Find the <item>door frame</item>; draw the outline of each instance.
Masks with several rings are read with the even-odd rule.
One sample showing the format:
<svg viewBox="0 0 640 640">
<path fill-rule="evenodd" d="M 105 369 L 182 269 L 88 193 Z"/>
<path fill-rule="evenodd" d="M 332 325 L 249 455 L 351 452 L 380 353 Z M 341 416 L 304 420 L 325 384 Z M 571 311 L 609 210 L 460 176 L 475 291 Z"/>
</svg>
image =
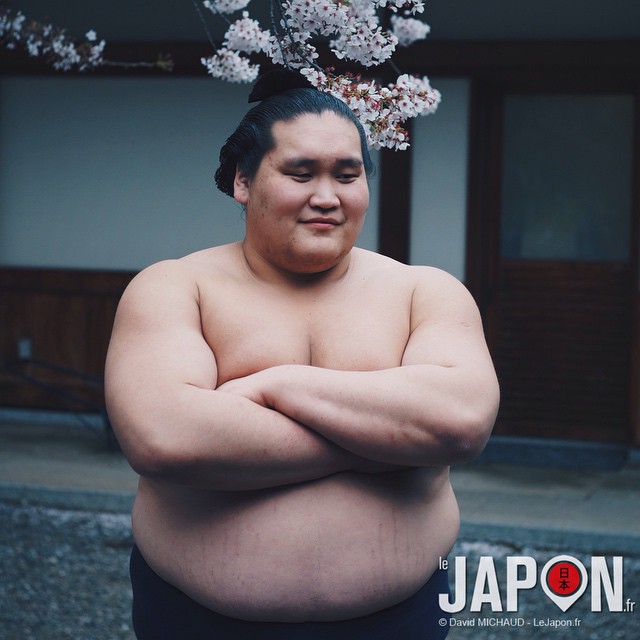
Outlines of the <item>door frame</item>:
<svg viewBox="0 0 640 640">
<path fill-rule="evenodd" d="M 632 175 L 633 192 L 631 205 L 632 227 L 630 266 L 632 275 L 629 293 L 632 310 L 631 347 L 632 351 L 628 398 L 629 406 L 628 445 L 640 445 L 640 261 L 640 81 L 630 78 L 624 72 L 618 77 L 609 73 L 600 77 L 582 77 L 578 75 L 504 73 L 498 78 L 471 80 L 470 133 L 467 226 L 466 283 L 479 305 L 485 324 L 489 345 L 496 345 L 499 336 L 495 335 L 498 311 L 494 287 L 497 286 L 499 248 L 500 244 L 499 214 L 501 203 L 503 108 L 505 95 L 512 93 L 560 93 L 565 94 L 622 93 L 634 95 L 634 121 Z"/>
</svg>

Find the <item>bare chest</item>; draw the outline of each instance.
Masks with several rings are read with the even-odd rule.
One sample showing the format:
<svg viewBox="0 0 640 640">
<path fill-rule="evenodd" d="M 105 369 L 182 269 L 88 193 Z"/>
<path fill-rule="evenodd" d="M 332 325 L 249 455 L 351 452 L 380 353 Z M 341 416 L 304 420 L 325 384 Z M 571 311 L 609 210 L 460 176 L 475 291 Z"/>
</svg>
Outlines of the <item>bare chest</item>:
<svg viewBox="0 0 640 640">
<path fill-rule="evenodd" d="M 371 285 L 350 288 L 327 295 L 277 295 L 248 286 L 225 287 L 205 296 L 201 308 L 203 332 L 216 357 L 219 383 L 280 364 L 307 364 L 328 368 L 351 370 L 375 370 L 399 365 L 410 333 L 410 293 Z"/>
</svg>

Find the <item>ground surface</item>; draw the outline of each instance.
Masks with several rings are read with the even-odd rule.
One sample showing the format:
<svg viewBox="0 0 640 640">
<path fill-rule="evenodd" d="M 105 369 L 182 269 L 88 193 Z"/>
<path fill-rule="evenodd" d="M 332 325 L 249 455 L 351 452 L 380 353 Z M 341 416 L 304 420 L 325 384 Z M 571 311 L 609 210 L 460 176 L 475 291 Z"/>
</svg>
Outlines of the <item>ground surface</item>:
<svg viewBox="0 0 640 640">
<path fill-rule="evenodd" d="M 130 619 L 131 594 L 128 577 L 128 559 L 131 541 L 129 514 L 60 509 L 0 501 L 0 639 L 5 640 L 133 640 Z M 495 614 L 487 604 L 477 613 L 470 612 L 471 593 L 463 611 L 453 618 L 475 626 L 452 626 L 449 640 L 535 639 L 540 640 L 637 640 L 640 636 L 640 612 L 630 612 L 610 613 L 603 596 L 604 613 L 592 612 L 590 589 L 564 614 L 537 586 L 521 594 L 518 612 Z M 467 591 L 473 590 L 480 555 L 492 557 L 500 587 L 504 590 L 505 560 L 506 556 L 525 555 L 535 558 L 539 571 L 551 557 L 571 551 L 489 543 L 476 540 L 461 540 L 449 557 L 453 564 L 455 556 L 465 556 L 467 564 Z M 640 602 L 640 558 L 627 556 L 624 560 L 624 598 Z M 590 557 L 576 552 L 574 556 L 590 568 Z M 511 626 L 496 626 L 499 618 L 507 618 Z M 580 626 L 539 626 L 543 624 L 575 624 L 578 619 Z M 506 604 L 506 593 L 501 601 Z"/>
</svg>

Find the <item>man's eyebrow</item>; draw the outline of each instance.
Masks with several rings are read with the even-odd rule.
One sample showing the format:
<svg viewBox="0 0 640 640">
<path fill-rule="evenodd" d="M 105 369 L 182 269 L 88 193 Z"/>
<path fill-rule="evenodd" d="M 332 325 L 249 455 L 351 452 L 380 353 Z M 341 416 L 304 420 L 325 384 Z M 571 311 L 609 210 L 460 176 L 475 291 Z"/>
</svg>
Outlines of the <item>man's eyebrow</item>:
<svg viewBox="0 0 640 640">
<path fill-rule="evenodd" d="M 318 163 L 318 161 L 310 158 L 298 157 L 293 158 L 284 159 L 284 165 L 288 167 L 296 168 L 312 166 Z M 348 157 L 346 158 L 338 158 L 334 164 L 341 167 L 357 168 L 361 168 L 364 163 L 359 157 Z"/>
<path fill-rule="evenodd" d="M 337 164 L 347 167 L 358 168 L 362 167 L 364 163 L 360 158 L 350 157 L 351 158 L 340 159 Z"/>
</svg>

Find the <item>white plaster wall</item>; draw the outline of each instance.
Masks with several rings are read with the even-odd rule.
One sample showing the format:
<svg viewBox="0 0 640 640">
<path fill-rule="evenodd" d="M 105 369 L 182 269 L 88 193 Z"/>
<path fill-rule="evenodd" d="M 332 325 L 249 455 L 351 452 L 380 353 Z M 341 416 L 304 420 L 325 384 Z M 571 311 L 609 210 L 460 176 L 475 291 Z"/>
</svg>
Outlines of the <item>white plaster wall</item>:
<svg viewBox="0 0 640 640">
<path fill-rule="evenodd" d="M 131 78 L 59 77 L 7 77 L 0 79 L 0 266 L 23 266 L 136 270 L 161 259 L 177 257 L 204 247 L 242 239 L 244 225 L 239 205 L 216 190 L 213 180 L 219 148 L 247 109 L 248 86 L 218 82 L 207 78 Z M 377 248 L 377 182 L 373 180 L 371 206 L 359 245 L 371 249 Z"/>
<path fill-rule="evenodd" d="M 412 264 L 427 264 L 441 268 L 464 280 L 465 264 L 469 98 L 469 81 L 465 79 L 445 78 L 431 78 L 432 85 L 442 92 L 442 101 L 435 114 L 417 118 L 414 123 L 414 131 L 412 137 L 413 157 L 411 234 L 410 259 Z"/>
</svg>

